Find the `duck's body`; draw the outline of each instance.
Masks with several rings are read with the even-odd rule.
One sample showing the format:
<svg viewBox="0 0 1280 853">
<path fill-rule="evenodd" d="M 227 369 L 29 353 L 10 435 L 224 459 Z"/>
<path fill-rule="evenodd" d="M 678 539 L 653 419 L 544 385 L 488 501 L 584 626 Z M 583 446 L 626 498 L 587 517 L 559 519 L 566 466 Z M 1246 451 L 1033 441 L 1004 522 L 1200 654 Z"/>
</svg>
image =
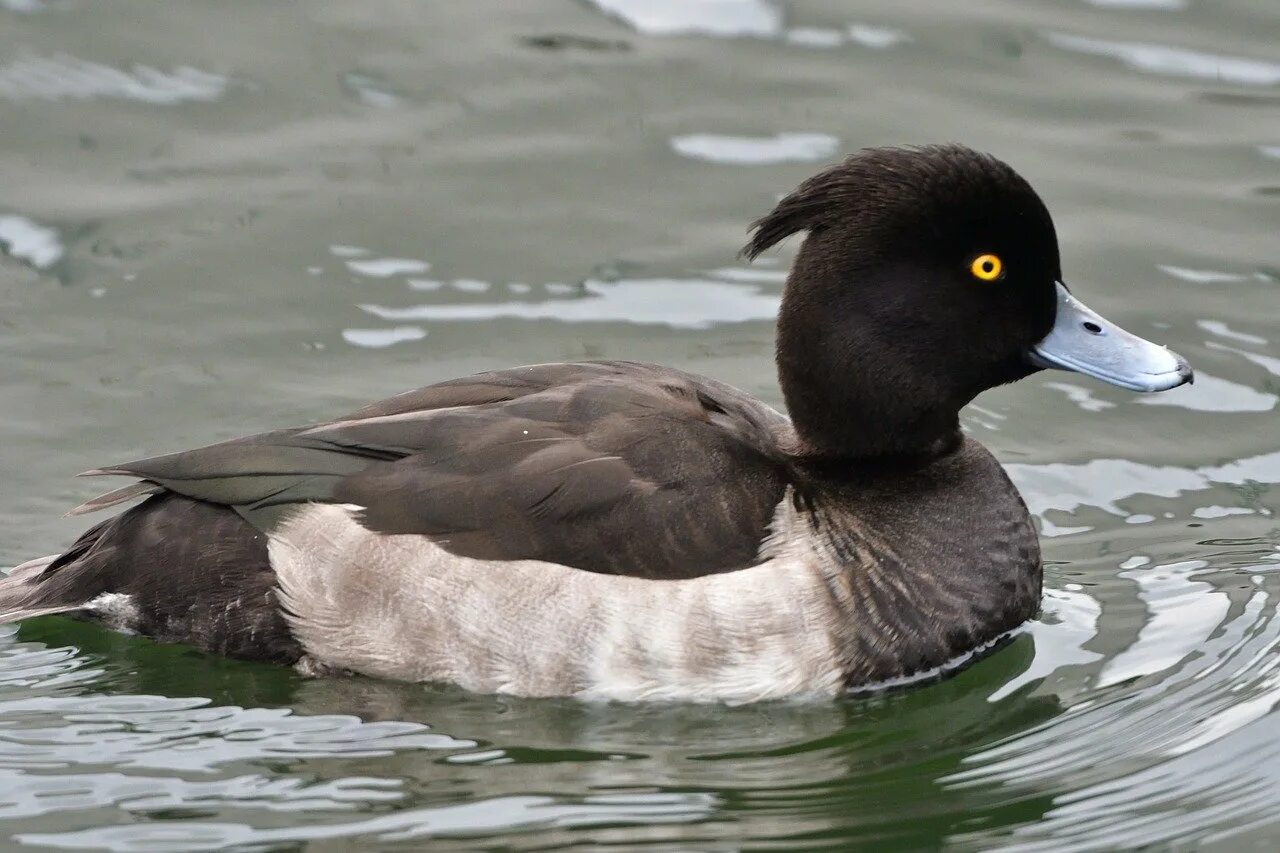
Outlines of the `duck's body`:
<svg viewBox="0 0 1280 853">
<path fill-rule="evenodd" d="M 661 366 L 617 362 L 539 365 L 480 375 L 401 395 L 337 421 L 249 438 L 108 469 L 152 483 L 159 493 L 91 531 L 57 561 L 24 569 L 30 602 L 9 598 L 12 609 L 77 610 L 112 626 L 225 654 L 409 680 L 450 681 L 481 692 L 623 698 L 757 699 L 801 693 L 829 694 L 936 668 L 1011 629 L 1034 613 L 1040 596 L 1040 551 L 1026 508 L 996 461 L 976 442 L 965 438 L 928 463 L 810 465 L 787 455 L 797 440 L 788 418 L 734 388 Z"/>
<path fill-rule="evenodd" d="M 957 412 L 976 392 L 1034 371 L 1024 355 L 1074 308 L 1055 307 L 1056 246 L 1044 207 L 1007 166 L 962 148 L 868 152 L 805 184 L 760 224 L 752 253 L 799 229 L 811 231 L 789 283 L 779 327 L 779 370 L 792 419 L 734 388 L 673 369 L 628 362 L 541 365 L 477 375 L 402 394 L 335 421 L 260 435 L 89 473 L 132 476 L 142 482 L 85 504 L 88 511 L 146 495 L 146 501 L 90 530 L 67 553 L 21 566 L 0 585 L 0 619 L 71 611 L 128 630 L 229 655 L 408 680 L 453 682 L 477 691 L 629 699 L 659 698 L 743 701 L 799 694 L 825 695 L 932 671 L 1010 631 L 1036 611 L 1041 581 L 1039 546 L 1025 506 L 993 456 L 959 431 Z M 929 297 L 954 317 L 910 316 L 900 304 L 941 275 L 931 262 L 950 259 L 955 228 L 927 222 L 973 200 L 1014 204 L 964 226 L 958 257 L 994 248 L 1050 287 L 954 294 L 942 288 Z M 900 230 L 872 221 L 829 219 L 881 171 L 933 207 L 898 215 L 931 241 L 916 266 L 893 263 Z M 955 329 L 984 311 L 1002 312 L 999 329 L 968 351 L 944 352 Z M 1157 360 L 1156 382 L 1179 384 L 1190 372 Z"/>
</svg>

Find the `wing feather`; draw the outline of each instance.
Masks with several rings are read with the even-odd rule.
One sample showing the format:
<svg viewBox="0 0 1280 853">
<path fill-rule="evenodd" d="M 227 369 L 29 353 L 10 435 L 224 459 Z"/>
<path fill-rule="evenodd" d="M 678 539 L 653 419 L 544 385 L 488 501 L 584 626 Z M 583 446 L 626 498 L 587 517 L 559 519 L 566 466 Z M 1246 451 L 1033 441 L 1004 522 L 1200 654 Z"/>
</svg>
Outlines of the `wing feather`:
<svg viewBox="0 0 1280 853">
<path fill-rule="evenodd" d="M 267 529 L 290 504 L 320 501 L 357 504 L 362 524 L 378 532 L 429 536 L 453 552 L 483 559 L 539 559 L 596 571 L 651 577 L 687 577 L 751 565 L 786 482 L 778 447 L 790 429 L 784 417 L 736 389 L 674 370 L 629 362 L 539 365 L 454 380 L 392 397 L 336 421 L 267 433 L 87 472 L 131 476 L 144 481 L 83 504 L 85 512 L 162 488 L 195 499 L 230 506 Z"/>
</svg>

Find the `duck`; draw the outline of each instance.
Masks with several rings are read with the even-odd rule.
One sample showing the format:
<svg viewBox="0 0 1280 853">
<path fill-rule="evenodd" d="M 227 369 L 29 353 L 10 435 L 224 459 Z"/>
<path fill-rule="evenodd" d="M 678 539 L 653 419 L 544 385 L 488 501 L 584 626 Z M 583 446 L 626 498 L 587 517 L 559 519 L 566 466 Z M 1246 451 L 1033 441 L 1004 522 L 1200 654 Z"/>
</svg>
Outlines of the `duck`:
<svg viewBox="0 0 1280 853">
<path fill-rule="evenodd" d="M 623 361 L 537 364 L 487 372 L 408 391 L 341 417 L 84 472 L 132 481 L 71 511 L 77 514 L 128 506 L 85 532 L 64 552 L 23 563 L 0 582 L 0 622 L 58 613 L 218 655 L 290 665 L 313 677 L 337 673 L 456 686 L 481 693 L 626 701 L 751 702 L 792 697 L 832 697 L 949 671 L 1008 637 L 1039 611 L 1043 568 L 1036 528 L 1019 493 L 995 457 L 961 427 L 960 410 L 980 393 L 1048 369 L 1073 371 L 1134 392 L 1160 392 L 1192 381 L 1191 367 L 1176 353 L 1125 331 L 1083 305 L 1064 282 L 1053 218 L 1031 185 L 1003 160 L 958 144 L 863 149 L 807 179 L 753 224 L 743 255 L 751 260 L 792 235 L 805 235 L 788 274 L 777 319 L 776 368 L 787 415 L 721 381 L 657 364 Z"/>
</svg>

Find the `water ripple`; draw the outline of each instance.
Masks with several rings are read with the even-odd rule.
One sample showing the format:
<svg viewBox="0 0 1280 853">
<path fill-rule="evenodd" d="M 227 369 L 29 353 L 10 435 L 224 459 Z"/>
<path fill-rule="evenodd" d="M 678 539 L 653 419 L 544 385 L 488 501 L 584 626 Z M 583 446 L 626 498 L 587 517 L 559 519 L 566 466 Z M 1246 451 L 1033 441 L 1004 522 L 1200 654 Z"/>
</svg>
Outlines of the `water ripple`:
<svg viewBox="0 0 1280 853">
<path fill-rule="evenodd" d="M 648 825 L 691 822 L 705 819 L 716 804 L 714 795 L 703 793 L 657 793 L 653 794 L 602 794 L 569 802 L 546 796 L 514 796 L 474 800 L 461 804 L 409 809 L 348 822 L 264 828 L 241 824 L 186 821 L 180 824 L 146 824 L 104 827 L 65 833 L 25 833 L 16 837 L 21 842 L 67 849 L 106 849 L 116 851 L 171 850 L 178 846 L 185 850 L 220 850 L 229 847 L 289 844 L 314 841 L 364 838 L 389 842 L 437 837 L 482 836 L 500 832 L 534 828 Z"/>
<path fill-rule="evenodd" d="M 1276 395 L 1254 389 L 1246 385 L 1208 374 L 1198 369 L 1194 383 L 1156 395 L 1143 396 L 1136 401 L 1143 405 L 1156 406 L 1168 406 L 1203 412 L 1267 412 L 1275 408 L 1278 399 Z"/>
<path fill-rule="evenodd" d="M 1200 284 L 1233 283 L 1247 281 L 1250 277 L 1243 274 L 1223 272 L 1222 271 L 1194 269 L 1158 263 L 1157 268 L 1175 278 L 1192 283 Z"/>
<path fill-rule="evenodd" d="M 1215 592 L 1210 584 L 1193 580 L 1194 575 L 1209 565 L 1203 559 L 1148 567 L 1143 563 L 1125 562 L 1119 576 L 1135 581 L 1139 588 L 1138 594 L 1148 607 L 1150 618 L 1145 621 L 1135 642 L 1107 662 L 1098 679 L 1098 686 L 1103 687 L 1160 672 L 1176 664 L 1203 644 L 1226 616 L 1230 603 L 1225 593 Z"/>
<path fill-rule="evenodd" d="M 677 279 L 655 278 L 607 282 L 589 279 L 580 286 L 581 297 L 532 301 L 519 301 L 430 304 L 396 307 L 367 303 L 358 306 L 371 315 L 388 320 L 477 321 L 501 319 L 552 320 L 569 323 L 623 322 L 641 325 L 661 325 L 677 329 L 706 329 L 719 324 L 771 320 L 776 316 L 780 298 L 776 293 L 754 286 L 702 279 Z"/>
<path fill-rule="evenodd" d="M 0 67 L 0 97 L 16 100 L 40 99 L 45 100 L 112 98 L 162 105 L 171 105 L 191 101 L 202 102 L 215 101 L 223 95 L 229 84 L 228 77 L 187 66 L 179 66 L 168 72 L 137 63 L 126 70 L 61 54 L 46 58 L 24 58 Z"/>
<path fill-rule="evenodd" d="M 369 329 L 348 328 L 342 331 L 342 336 L 345 341 L 353 345 L 368 348 L 384 348 L 399 343 L 420 340 L 426 337 L 427 332 L 419 326 L 397 326 L 389 328 Z"/>
<path fill-rule="evenodd" d="M 1174 499 L 1190 492 L 1206 491 L 1220 485 L 1280 484 L 1280 450 L 1219 465 L 1191 469 L 1168 465 L 1153 465 L 1122 459 L 1098 459 L 1082 463 L 1049 463 L 1045 464 L 1007 463 L 1005 468 L 1019 488 L 1031 512 L 1043 519 L 1050 512 L 1074 513 L 1083 508 L 1094 508 L 1116 516 L 1128 515 L 1116 502 L 1141 495 Z"/>
<path fill-rule="evenodd" d="M 706 35 L 722 37 L 752 36 L 759 37 L 771 37 L 779 35 L 782 29 L 782 13 L 777 7 L 765 0 L 589 0 L 592 4 L 609 14 L 624 21 L 638 32 L 650 35 Z"/>
<path fill-rule="evenodd" d="M 55 229 L 41 225 L 26 217 L 15 215 L 0 215 L 0 249 L 4 254 L 29 264 L 39 270 L 45 270 L 53 266 L 63 257 L 65 250 L 59 239 L 59 232 Z"/>
<path fill-rule="evenodd" d="M 1185 838 L 1188 833 L 1226 837 L 1240 830 L 1239 819 L 1249 816 L 1255 824 L 1274 819 L 1279 812 L 1265 769 L 1280 753 L 1272 728 L 1262 723 L 1280 702 L 1280 664 L 1274 654 L 1280 642 L 1275 605 L 1254 576 L 1254 590 L 1240 605 L 1228 605 L 1227 595 L 1189 577 L 1210 570 L 1201 560 L 1155 567 L 1143 584 L 1146 604 L 1154 605 L 1160 630 L 1145 631 L 1128 651 L 1109 661 L 1093 691 L 1050 725 L 1039 726 L 965 759 L 967 768 L 951 775 L 946 784 L 963 788 L 997 782 L 1009 798 L 1031 790 L 1051 792 L 1053 805 L 1041 817 L 997 839 L 977 830 L 956 839 L 989 849 L 1020 850 L 1095 849 L 1155 845 Z M 1144 561 L 1131 559 L 1125 576 L 1134 577 Z M 1161 680 L 1134 680 L 1160 671 L 1172 672 Z"/>
<path fill-rule="evenodd" d="M 1045 32 L 1045 38 L 1056 47 L 1075 52 L 1112 58 L 1133 69 L 1148 73 L 1254 86 L 1271 86 L 1280 83 L 1280 63 L 1225 55 L 1214 54 L 1150 43 L 1117 41 L 1080 36 L 1061 32 Z"/>
<path fill-rule="evenodd" d="M 0 698 L 0 767 L 16 770 L 65 767 L 106 762 L 121 768 L 140 768 L 207 773 L 222 765 L 249 760 L 342 756 L 350 758 L 384 756 L 403 749 L 431 750 L 464 748 L 475 744 L 433 732 L 422 724 L 403 722 L 364 722 L 355 717 L 340 715 L 297 715 L 288 709 L 215 706 L 202 698 L 172 698 L 156 696 L 66 695 L 48 694 L 50 681 L 42 681 L 43 695 L 20 698 Z"/>
<path fill-rule="evenodd" d="M 327 810 L 349 810 L 358 806 L 401 799 L 401 781 L 368 777 L 346 777 L 329 781 L 310 783 L 292 776 L 238 775 L 212 781 L 192 781 L 172 776 L 149 776 L 136 774 L 79 772 L 69 774 L 31 773 L 0 769 L 0 818 L 9 819 L 114 805 L 130 813 L 177 808 L 207 808 L 226 805 L 280 812 Z"/>
<path fill-rule="evenodd" d="M 834 136 L 818 133 L 779 133 L 772 137 L 748 137 L 711 134 L 697 134 L 673 137 L 671 143 L 673 149 L 684 156 L 713 163 L 737 165 L 762 165 L 795 162 L 821 161 L 829 158 L 838 150 L 839 140 Z"/>
</svg>

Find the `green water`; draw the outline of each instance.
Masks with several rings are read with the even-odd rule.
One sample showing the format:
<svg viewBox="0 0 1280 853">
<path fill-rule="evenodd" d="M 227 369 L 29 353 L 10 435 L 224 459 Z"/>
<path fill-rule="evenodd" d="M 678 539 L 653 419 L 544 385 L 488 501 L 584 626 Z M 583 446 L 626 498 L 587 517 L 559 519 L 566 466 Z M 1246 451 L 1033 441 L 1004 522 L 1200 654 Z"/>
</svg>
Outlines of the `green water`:
<svg viewBox="0 0 1280 853">
<path fill-rule="evenodd" d="M 946 682 L 880 698 L 739 708 L 602 706 L 468 696 L 458 691 L 356 679 L 304 680 L 285 669 L 220 660 L 50 617 L 0 636 L 0 818 L 11 847 L 138 850 L 554 847 L 1096 849 L 1144 845 L 1272 849 L 1280 843 L 1280 434 L 1276 414 L 1280 383 L 1280 8 L 1271 0 L 1033 0 L 728 3 L 543 0 L 429 3 L 0 0 L 0 520 L 0 566 L 62 548 L 84 525 L 59 516 L 96 489 L 71 475 L 102 464 L 330 416 L 399 390 L 495 366 L 603 356 L 657 360 L 726 380 L 776 403 L 771 320 L 790 248 L 749 270 L 734 258 L 747 222 L 821 164 L 862 145 L 960 140 L 1007 158 L 1038 187 L 1056 216 L 1068 281 L 1098 311 L 1185 354 L 1199 370 L 1195 386 L 1144 399 L 1066 375 L 1043 375 L 982 397 L 965 425 L 1008 465 L 1045 530 L 1045 613 L 1010 646 Z"/>
</svg>

